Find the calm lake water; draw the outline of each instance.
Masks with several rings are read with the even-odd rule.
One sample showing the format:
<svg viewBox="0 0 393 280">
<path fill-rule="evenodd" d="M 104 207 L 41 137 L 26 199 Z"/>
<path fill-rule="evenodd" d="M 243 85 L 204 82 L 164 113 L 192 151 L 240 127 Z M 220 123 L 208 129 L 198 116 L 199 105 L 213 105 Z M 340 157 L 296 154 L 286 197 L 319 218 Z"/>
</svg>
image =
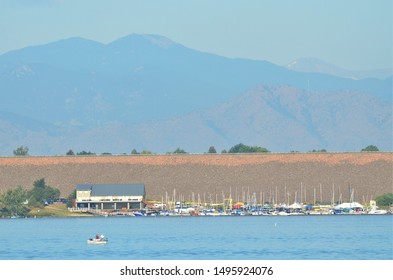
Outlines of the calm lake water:
<svg viewBox="0 0 393 280">
<path fill-rule="evenodd" d="M 94 217 L 68 218 L 12 219 L 0 219 L 0 260 L 28 260 L 32 259 L 45 260 L 130 260 L 137 259 L 158 260 L 162 259 L 173 260 L 234 260 L 238 259 L 259 260 L 334 260 L 338 259 L 351 260 L 393 260 L 393 215 L 372 216 L 368 215 L 345 215 L 341 216 L 318 216 L 278 217 L 274 216 L 182 217 Z M 86 241 L 97 234 L 103 233 L 110 239 L 107 245 L 88 245 Z"/>
</svg>

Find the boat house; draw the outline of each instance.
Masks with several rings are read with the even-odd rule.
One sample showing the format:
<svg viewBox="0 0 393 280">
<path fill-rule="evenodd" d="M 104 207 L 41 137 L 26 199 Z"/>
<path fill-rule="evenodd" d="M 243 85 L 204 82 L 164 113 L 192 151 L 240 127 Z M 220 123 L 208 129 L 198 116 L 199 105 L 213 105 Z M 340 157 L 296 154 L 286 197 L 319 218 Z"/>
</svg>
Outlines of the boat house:
<svg viewBox="0 0 393 280">
<path fill-rule="evenodd" d="M 145 207 L 145 203 L 146 193 L 144 184 L 89 184 L 87 185 L 77 185 L 76 190 L 76 199 L 75 203 L 77 208 L 83 208 L 107 211 L 141 209 Z"/>
</svg>

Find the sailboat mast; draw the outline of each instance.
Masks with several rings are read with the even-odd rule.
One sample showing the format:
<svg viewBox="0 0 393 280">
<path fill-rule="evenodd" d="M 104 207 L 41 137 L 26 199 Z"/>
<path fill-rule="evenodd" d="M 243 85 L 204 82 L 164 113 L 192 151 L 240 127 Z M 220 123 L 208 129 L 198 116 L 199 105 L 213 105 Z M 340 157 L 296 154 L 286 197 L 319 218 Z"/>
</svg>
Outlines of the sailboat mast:
<svg viewBox="0 0 393 280">
<path fill-rule="evenodd" d="M 314 206 L 316 203 L 316 189 L 314 186 Z"/>
<path fill-rule="evenodd" d="M 301 183 L 300 198 L 300 204 L 304 203 L 303 202 L 303 185 L 301 181 Z"/>
<path fill-rule="evenodd" d="M 334 182 L 332 185 L 332 200 L 331 205 L 335 205 L 334 204 L 335 199 L 334 194 L 335 196 L 334 191 Z"/>
<path fill-rule="evenodd" d="M 322 204 L 322 185 L 320 182 L 320 204 Z"/>
</svg>

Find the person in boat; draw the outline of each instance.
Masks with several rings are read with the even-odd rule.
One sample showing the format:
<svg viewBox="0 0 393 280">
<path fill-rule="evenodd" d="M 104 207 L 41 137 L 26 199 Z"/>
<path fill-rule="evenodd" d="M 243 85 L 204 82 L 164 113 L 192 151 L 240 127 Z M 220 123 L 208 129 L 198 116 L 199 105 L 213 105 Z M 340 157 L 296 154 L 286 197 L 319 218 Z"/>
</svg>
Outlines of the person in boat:
<svg viewBox="0 0 393 280">
<path fill-rule="evenodd" d="M 105 238 L 104 234 L 101 234 L 100 239 L 102 240 L 106 239 Z"/>
<path fill-rule="evenodd" d="M 96 233 L 95 239 L 99 239 L 99 235 L 97 234 Z"/>
</svg>

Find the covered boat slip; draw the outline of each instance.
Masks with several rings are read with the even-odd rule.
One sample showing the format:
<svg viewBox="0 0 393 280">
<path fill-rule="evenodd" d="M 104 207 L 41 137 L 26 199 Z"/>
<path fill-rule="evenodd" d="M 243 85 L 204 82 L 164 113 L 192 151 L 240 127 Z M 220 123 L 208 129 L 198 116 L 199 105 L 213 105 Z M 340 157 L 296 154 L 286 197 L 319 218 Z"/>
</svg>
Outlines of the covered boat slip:
<svg viewBox="0 0 393 280">
<path fill-rule="evenodd" d="M 76 201 L 75 206 L 78 208 L 84 208 L 90 210 L 101 210 L 105 211 L 141 209 L 145 207 L 144 201 L 146 196 L 144 184 L 91 184 L 89 185 L 78 185 L 76 188 Z"/>
<path fill-rule="evenodd" d="M 104 202 L 87 202 L 77 203 L 77 208 L 85 208 L 88 210 L 101 210 L 105 211 L 118 210 L 140 210 L 144 208 L 143 206 L 143 202 L 117 202 L 108 201 Z"/>
</svg>

